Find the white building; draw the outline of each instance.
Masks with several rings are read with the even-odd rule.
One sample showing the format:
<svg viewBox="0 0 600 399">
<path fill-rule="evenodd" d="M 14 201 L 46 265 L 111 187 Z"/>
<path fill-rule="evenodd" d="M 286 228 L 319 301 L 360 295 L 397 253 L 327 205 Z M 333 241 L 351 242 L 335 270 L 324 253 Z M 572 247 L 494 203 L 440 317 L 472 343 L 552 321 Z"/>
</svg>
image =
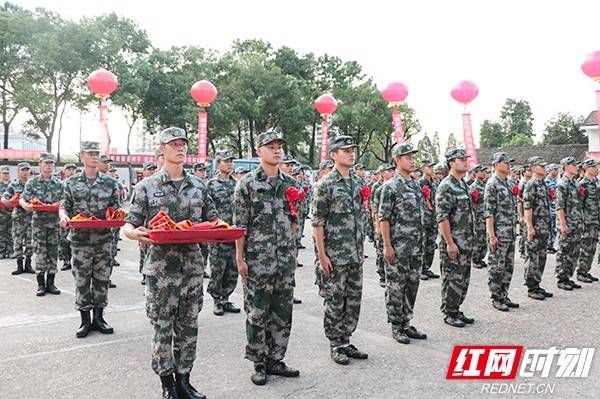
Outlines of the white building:
<svg viewBox="0 0 600 399">
<path fill-rule="evenodd" d="M 588 151 L 589 155 L 593 157 L 598 161 L 600 161 L 600 136 L 598 128 L 598 111 L 592 111 L 584 121 L 581 127 L 587 133 L 588 137 Z"/>
</svg>

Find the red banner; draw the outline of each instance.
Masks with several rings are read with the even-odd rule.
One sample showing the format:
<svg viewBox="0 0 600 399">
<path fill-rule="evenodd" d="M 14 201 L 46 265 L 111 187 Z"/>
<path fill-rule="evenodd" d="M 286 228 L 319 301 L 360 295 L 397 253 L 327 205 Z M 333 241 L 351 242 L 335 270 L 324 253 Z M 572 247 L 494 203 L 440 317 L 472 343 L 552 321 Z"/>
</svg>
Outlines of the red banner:
<svg viewBox="0 0 600 399">
<path fill-rule="evenodd" d="M 471 116 L 469 113 L 462 114 L 463 126 L 464 139 L 465 149 L 466 155 L 470 158 L 467 158 L 467 165 L 469 169 L 470 169 L 477 164 L 477 157 L 475 145 L 472 131 Z"/>
<path fill-rule="evenodd" d="M 397 144 L 401 144 L 405 142 L 404 137 L 403 122 L 401 113 L 399 111 L 395 110 L 392 115 L 392 123 L 394 128 L 396 141 Z"/>
<path fill-rule="evenodd" d="M 107 117 L 106 113 L 108 109 L 106 102 L 101 100 L 99 107 L 99 112 L 100 116 L 99 117 L 100 125 L 101 149 L 103 154 L 110 154 L 110 147 L 111 141 L 109 132 L 108 128 Z"/>
<path fill-rule="evenodd" d="M 199 111 L 198 116 L 198 155 L 200 159 L 200 162 L 204 162 L 206 159 L 207 140 L 208 126 L 208 119 L 207 112 L 203 111 Z"/>
<path fill-rule="evenodd" d="M 18 159 L 22 160 L 27 159 L 39 159 L 41 153 L 45 152 L 45 150 L 29 150 L 7 149 L 0 149 L 0 159 Z"/>
<path fill-rule="evenodd" d="M 322 123 L 321 132 L 321 145 L 320 160 L 321 162 L 325 161 L 328 157 L 328 122 L 326 118 L 325 118 Z"/>
<path fill-rule="evenodd" d="M 110 157 L 114 162 L 118 164 L 125 164 L 129 163 L 134 164 L 143 164 L 144 162 L 153 161 L 155 160 L 155 155 L 151 154 L 133 154 L 129 155 L 125 154 L 111 154 Z M 190 165 L 201 162 L 200 160 L 200 156 L 196 155 L 187 155 L 185 163 Z"/>
</svg>

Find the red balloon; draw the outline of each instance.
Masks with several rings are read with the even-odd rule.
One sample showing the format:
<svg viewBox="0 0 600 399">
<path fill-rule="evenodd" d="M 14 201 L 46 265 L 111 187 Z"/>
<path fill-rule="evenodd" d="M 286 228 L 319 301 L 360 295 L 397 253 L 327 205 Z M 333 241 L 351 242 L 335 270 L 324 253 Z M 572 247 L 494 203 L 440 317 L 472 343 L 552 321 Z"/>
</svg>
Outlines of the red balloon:
<svg viewBox="0 0 600 399">
<path fill-rule="evenodd" d="M 478 94 L 478 89 L 476 85 L 472 82 L 464 80 L 460 82 L 451 90 L 451 94 L 454 99 L 458 102 L 466 105 L 476 98 Z"/>
<path fill-rule="evenodd" d="M 102 98 L 106 98 L 115 91 L 118 86 L 118 80 L 116 76 L 108 70 L 100 69 L 95 71 L 90 74 L 87 80 L 88 85 L 91 91 L 95 93 L 98 97 Z"/>
<path fill-rule="evenodd" d="M 329 94 L 323 94 L 315 100 L 315 109 L 323 116 L 331 115 L 336 111 L 337 107 L 337 102 L 333 96 Z"/>
<path fill-rule="evenodd" d="M 589 54 L 588 55 L 585 61 L 582 65 L 581 68 L 584 73 L 592 79 L 600 81 L 600 51 L 596 51 Z"/>
<path fill-rule="evenodd" d="M 199 106 L 206 107 L 210 105 L 216 98 L 218 93 L 216 87 L 210 82 L 206 80 L 202 80 L 197 82 L 192 86 L 190 91 L 192 98 L 196 101 Z"/>
<path fill-rule="evenodd" d="M 390 84 L 382 91 L 382 95 L 387 102 L 391 104 L 398 104 L 402 102 L 407 98 L 408 94 L 408 90 L 407 86 L 402 83 L 396 82 Z"/>
</svg>

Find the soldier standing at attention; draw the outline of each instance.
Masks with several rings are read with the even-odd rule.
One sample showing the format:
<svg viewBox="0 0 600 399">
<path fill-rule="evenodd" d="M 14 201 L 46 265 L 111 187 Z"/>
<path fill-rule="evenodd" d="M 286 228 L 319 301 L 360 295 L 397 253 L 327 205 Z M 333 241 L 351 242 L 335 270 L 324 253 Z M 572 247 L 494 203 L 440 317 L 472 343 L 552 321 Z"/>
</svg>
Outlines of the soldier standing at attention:
<svg viewBox="0 0 600 399">
<path fill-rule="evenodd" d="M 396 164 L 396 176 L 385 183 L 380 193 L 379 218 L 379 228 L 382 236 L 386 263 L 386 288 L 385 297 L 388 323 L 392 324 L 392 336 L 398 342 L 404 344 L 410 344 L 410 338 L 417 339 L 427 339 L 426 335 L 409 324 L 412 318 L 419 285 L 422 263 L 424 235 L 424 216 L 425 200 L 420 185 L 411 175 L 415 170 L 415 161 L 414 154 L 418 152 L 408 144 L 399 144 L 395 146 L 392 154 Z"/>
<path fill-rule="evenodd" d="M 64 263 L 60 270 L 62 271 L 71 270 L 71 253 L 70 244 L 67 238 L 68 230 L 64 229 L 60 229 L 59 257 L 59 259 Z M 74 163 L 69 163 L 64 166 L 63 171 L 63 183 L 76 172 L 77 167 Z"/>
<path fill-rule="evenodd" d="M 435 205 L 436 191 L 436 184 L 433 178 L 433 167 L 436 163 L 428 159 L 421 161 L 421 169 L 423 176 L 418 180 L 425 199 L 424 218 L 425 229 L 424 244 L 424 251 L 422 261 L 422 267 L 420 276 L 421 280 L 436 279 L 440 277 L 438 274 L 434 273 L 431 269 L 437 245 L 436 243 L 438 232 L 435 213 L 436 203 Z"/>
<path fill-rule="evenodd" d="M 355 160 L 356 143 L 351 136 L 339 135 L 329 140 L 329 152 L 334 162 L 334 170 L 320 180 L 315 192 L 312 223 L 319 264 L 317 279 L 319 287 L 319 295 L 324 298 L 324 332 L 330 343 L 330 355 L 334 362 L 343 365 L 349 364 L 349 358 L 365 359 L 369 356 L 350 343 L 350 338 L 356 329 L 360 313 L 362 290 L 364 251 L 364 205 L 361 194 L 362 182 L 351 170 Z"/>
<path fill-rule="evenodd" d="M 11 227 L 12 223 L 11 216 L 11 209 L 0 209 L 0 259 L 5 258 L 10 258 L 13 251 L 13 246 L 11 234 Z M 8 166 L 0 166 L 0 193 L 3 194 L 6 190 L 11 182 L 10 179 L 10 170 Z"/>
<path fill-rule="evenodd" d="M 153 161 L 148 161 L 143 163 L 143 167 L 142 172 L 143 179 L 142 180 L 148 177 L 153 175 L 157 170 L 157 164 Z M 146 254 L 146 246 L 141 243 L 138 243 L 140 256 L 139 265 L 139 271 L 142 275 L 141 284 L 145 286 L 145 278 L 142 272 L 145 258 Z M 135 190 L 131 196 L 131 201 L 133 201 L 133 197 Z M 164 158 L 162 155 L 161 158 L 164 162 Z"/>
<path fill-rule="evenodd" d="M 143 272 L 146 277 L 146 311 L 154 330 L 152 342 L 152 369 L 161 378 L 163 399 L 184 398 L 206 398 L 190 384 L 190 375 L 196 355 L 198 326 L 198 317 L 203 301 L 203 271 L 204 265 L 198 244 L 154 245 L 148 238 L 149 221 L 160 211 L 166 212 L 176 222 L 187 220 L 197 223 L 208 220 L 213 222 L 218 216 L 212 200 L 206 193 L 206 187 L 184 170 L 188 141 L 185 131 L 171 126 L 160 133 L 160 150 L 166 162 L 161 170 L 137 184 L 123 230 L 126 237 L 148 246 Z"/>
<path fill-rule="evenodd" d="M 113 334 L 113 328 L 103 319 L 103 314 L 108 302 L 108 287 L 110 276 L 110 266 L 112 246 L 112 229 L 71 229 L 68 238 L 72 255 L 72 268 L 75 279 L 75 307 L 80 312 L 81 320 L 80 326 L 76 333 L 77 338 L 82 338 L 87 336 L 90 330 L 96 330 L 103 334 Z M 94 216 L 104 220 L 106 212 L 109 207 L 118 208 L 120 204 L 117 184 L 115 180 L 99 173 L 98 168 L 100 146 L 98 142 L 82 142 L 79 156 L 84 167 L 81 173 L 67 179 L 64 183 L 63 199 L 59 213 L 61 227 L 66 230 L 68 222 L 72 216 L 82 213 L 90 217 Z M 93 318 L 90 318 L 90 310 L 93 310 Z"/>
<path fill-rule="evenodd" d="M 17 261 L 17 268 L 11 275 L 17 275 L 23 273 L 27 273 L 36 274 L 31 265 L 31 258 L 33 253 L 32 234 L 32 214 L 19 206 L 13 209 L 12 214 L 12 232 L 14 253 Z M 26 162 L 22 162 L 17 165 L 18 171 L 18 179 L 9 184 L 2 198 L 3 202 L 7 202 L 16 194 L 22 194 L 26 184 L 30 176 L 30 164 Z"/>
<path fill-rule="evenodd" d="M 507 178 L 510 172 L 510 163 L 515 162 L 507 153 L 498 152 L 493 155 L 494 176 L 487 181 L 485 192 L 485 206 L 486 228 L 488 236 L 490 253 L 488 257 L 489 269 L 489 277 L 488 284 L 491 294 L 493 307 L 500 311 L 507 311 L 511 308 L 519 308 L 518 304 L 511 301 L 508 297 L 508 292 L 514 268 L 514 253 L 517 219 L 515 214 L 517 198 L 513 191 L 513 184 L 508 182 Z"/>
<path fill-rule="evenodd" d="M 471 197 L 474 209 L 474 226 L 475 232 L 474 237 L 472 263 L 474 267 L 479 269 L 488 267 L 484 259 L 487 253 L 486 224 L 484 215 L 485 207 L 485 184 L 486 172 L 485 168 L 479 165 L 475 165 L 472 169 L 474 172 L 475 179 L 471 184 L 469 188 L 469 193 Z"/>
<path fill-rule="evenodd" d="M 442 273 L 442 302 L 441 309 L 445 316 L 444 322 L 450 326 L 459 327 L 474 323 L 474 319 L 466 316 L 460 309 L 466 297 L 470 279 L 472 251 L 475 244 L 474 235 L 474 227 L 475 218 L 472 199 L 467 184 L 462 180 L 467 170 L 466 155 L 464 149 L 451 149 L 445 155 L 447 165 L 450 173 L 439 185 L 436 198 L 437 208 L 437 218 L 442 236 L 440 243 L 440 253 Z"/>
<path fill-rule="evenodd" d="M 206 188 L 207 183 L 207 179 L 206 174 L 208 166 L 204 162 L 200 162 L 193 165 L 194 175 Z M 205 267 L 204 271 L 203 278 L 210 278 L 209 274 L 207 272 L 206 266 L 209 260 L 209 254 L 208 243 L 199 243 Z"/>
<path fill-rule="evenodd" d="M 213 243 L 210 252 L 211 275 L 207 291 L 214 299 L 213 313 L 218 316 L 222 316 L 225 312 L 234 313 L 240 313 L 240 309 L 236 307 L 229 301 L 229 297 L 233 292 L 237 284 L 238 277 L 237 266 L 235 262 L 235 243 Z M 208 181 L 207 192 L 214 201 L 221 220 L 231 225 L 233 224 L 234 191 L 237 181 L 231 176 L 234 157 L 228 150 L 222 150 L 215 154 L 217 173 L 215 177 Z"/>
<path fill-rule="evenodd" d="M 55 158 L 53 154 L 43 153 L 40 156 L 40 175 L 33 178 L 27 182 L 19 202 L 22 208 L 29 212 L 33 211 L 32 226 L 32 235 L 34 251 L 36 258 L 35 268 L 38 286 L 36 296 L 43 296 L 47 293 L 60 294 L 60 290 L 54 285 L 55 275 L 58 271 L 57 265 L 59 238 L 58 212 L 50 212 L 34 211 L 29 201 L 36 199 L 46 204 L 53 204 L 61 200 L 63 192 L 63 185 L 61 181 L 52 175 L 55 164 Z"/>
<path fill-rule="evenodd" d="M 589 274 L 598 242 L 598 238 L 600 226 L 600 193 L 597 185 L 598 163 L 592 159 L 584 160 L 582 165 L 585 170 L 585 176 L 577 183 L 579 196 L 582 203 L 584 225 L 578 257 L 577 272 L 577 280 L 587 283 L 591 283 L 599 279 Z"/>
<path fill-rule="evenodd" d="M 383 251 L 383 241 L 379 225 L 379 209 L 383 184 L 395 176 L 395 165 L 387 164 L 389 165 L 383 165 L 378 168 L 377 173 L 381 175 L 381 182 L 378 182 L 373 185 L 372 198 L 372 209 L 375 232 L 375 238 L 376 260 L 377 272 L 379 276 L 379 284 L 382 288 L 386 288 L 386 283 L 385 268 L 386 262 Z"/>
<path fill-rule="evenodd" d="M 373 243 L 375 239 L 374 234 L 374 226 L 373 221 L 371 217 L 369 217 L 370 213 L 368 206 L 365 210 L 365 214 L 364 218 L 365 224 L 365 231 L 366 237 Z M 355 165 L 353 169 L 355 174 L 360 181 L 361 185 L 370 185 L 366 178 L 365 173 L 366 173 L 365 168 L 363 164 L 359 163 Z M 365 255 L 365 259 L 369 257 Z M 371 189 L 371 194 L 373 191 Z"/>
<path fill-rule="evenodd" d="M 518 212 L 519 232 L 519 252 L 521 259 L 526 260 L 527 250 L 526 251 L 527 231 L 527 227 L 526 222 L 524 217 L 523 200 L 523 194 L 526 183 L 531 179 L 532 173 L 529 165 L 525 165 L 522 169 L 523 176 L 518 184 L 518 201 L 517 208 Z"/>
<path fill-rule="evenodd" d="M 554 244 L 556 237 L 556 204 L 555 200 L 556 194 L 556 189 L 558 174 L 559 165 L 555 164 L 550 164 L 547 168 L 548 175 L 545 180 L 549 195 L 550 199 L 551 228 L 551 233 L 550 238 L 548 242 L 548 254 L 556 254 L 556 249 L 554 248 Z"/>
</svg>

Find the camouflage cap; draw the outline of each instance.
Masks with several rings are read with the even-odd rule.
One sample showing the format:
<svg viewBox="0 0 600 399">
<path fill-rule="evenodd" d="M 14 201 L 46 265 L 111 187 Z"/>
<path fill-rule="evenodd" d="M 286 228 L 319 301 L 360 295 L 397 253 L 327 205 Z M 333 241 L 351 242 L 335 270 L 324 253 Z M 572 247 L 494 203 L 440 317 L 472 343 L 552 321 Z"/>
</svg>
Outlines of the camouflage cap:
<svg viewBox="0 0 600 399">
<path fill-rule="evenodd" d="M 117 170 L 117 168 L 116 167 L 111 165 L 108 170 L 110 172 L 116 172 Z"/>
<path fill-rule="evenodd" d="M 329 141 L 328 145 L 329 149 L 329 152 L 338 151 L 336 150 L 342 149 L 353 148 L 357 146 L 354 140 L 354 138 L 348 135 L 337 135 L 339 136 L 332 137 Z"/>
<path fill-rule="evenodd" d="M 300 164 L 295 164 L 292 169 L 292 173 L 294 174 L 298 174 L 302 172 L 303 172 L 302 165 Z"/>
<path fill-rule="evenodd" d="M 396 166 L 392 164 L 384 164 L 380 166 L 380 172 L 383 172 L 391 170 L 395 170 L 396 168 Z"/>
<path fill-rule="evenodd" d="M 17 165 L 18 170 L 29 169 L 31 169 L 31 167 L 29 163 L 27 162 L 22 162 Z"/>
<path fill-rule="evenodd" d="M 99 142 L 91 141 L 82 141 L 80 144 L 80 152 L 95 152 L 99 153 L 100 151 L 100 144 Z"/>
<path fill-rule="evenodd" d="M 481 165 L 477 164 L 478 165 L 474 165 L 469 171 L 471 173 L 477 173 L 482 170 L 483 167 Z"/>
<path fill-rule="evenodd" d="M 160 132 L 159 140 L 160 144 L 166 144 L 172 141 L 181 139 L 187 143 L 188 139 L 185 130 L 175 127 L 170 127 L 165 129 Z"/>
<path fill-rule="evenodd" d="M 395 146 L 392 152 L 393 157 L 397 157 L 405 155 L 410 154 L 418 153 L 418 150 L 414 149 L 410 144 L 404 143 L 406 144 L 399 144 Z"/>
<path fill-rule="evenodd" d="M 442 164 L 436 164 L 433 168 L 433 172 L 439 174 L 445 173 L 443 172 L 448 169 L 446 167 L 446 166 Z"/>
<path fill-rule="evenodd" d="M 492 162 L 495 166 L 495 164 L 504 162 L 505 163 L 510 163 L 515 162 L 515 160 L 505 152 L 496 152 L 498 153 L 494 153 Z"/>
<path fill-rule="evenodd" d="M 105 164 L 108 163 L 113 162 L 113 161 L 108 155 L 102 154 L 101 156 L 100 154 L 99 160 L 100 162 Z"/>
<path fill-rule="evenodd" d="M 235 169 L 235 172 L 236 174 L 241 173 L 248 173 L 249 171 L 249 169 L 240 166 Z"/>
<path fill-rule="evenodd" d="M 365 168 L 363 164 L 359 163 L 355 165 L 354 166 L 354 170 L 364 170 Z"/>
<path fill-rule="evenodd" d="M 528 159 L 528 164 L 531 166 L 546 166 L 549 164 L 540 156 L 533 156 Z"/>
<path fill-rule="evenodd" d="M 143 164 L 143 169 L 146 170 L 156 169 L 157 167 L 156 163 L 153 161 L 148 161 L 144 163 Z"/>
<path fill-rule="evenodd" d="M 221 161 L 226 160 L 235 159 L 235 156 L 232 155 L 230 151 L 226 150 L 220 150 L 215 153 L 215 160 L 217 161 Z"/>
<path fill-rule="evenodd" d="M 9 166 L 5 165 L 1 166 L 0 167 L 0 173 L 10 173 L 10 169 Z"/>
<path fill-rule="evenodd" d="M 586 159 L 581 162 L 581 165 L 583 168 L 596 167 L 600 164 L 593 159 Z"/>
<path fill-rule="evenodd" d="M 522 166 L 522 167 L 520 171 L 522 173 L 529 171 L 531 171 L 531 166 L 529 165 L 526 165 Z"/>
<path fill-rule="evenodd" d="M 546 166 L 546 170 L 549 172 L 553 170 L 556 170 L 560 168 L 560 165 L 552 163 Z"/>
<path fill-rule="evenodd" d="M 53 154 L 47 153 L 43 153 L 41 154 L 40 155 L 40 162 L 56 162 L 56 158 Z"/>
<path fill-rule="evenodd" d="M 321 171 L 325 169 L 332 169 L 334 166 L 334 164 L 332 160 L 327 159 L 327 160 L 322 161 L 319 165 L 319 171 Z"/>
<path fill-rule="evenodd" d="M 282 160 L 281 163 L 284 164 L 290 163 L 294 163 L 297 161 L 290 155 L 285 155 Z"/>
<path fill-rule="evenodd" d="M 421 161 L 421 167 L 430 166 L 428 167 L 433 167 L 436 163 L 430 159 L 427 159 L 427 158 Z"/>
<path fill-rule="evenodd" d="M 193 167 L 194 171 L 198 171 L 205 170 L 207 169 L 207 165 L 205 163 L 201 162 L 193 165 Z"/>
<path fill-rule="evenodd" d="M 445 158 L 446 162 L 448 162 L 454 159 L 464 159 L 468 158 L 464 149 L 449 149 L 445 154 Z"/>
<path fill-rule="evenodd" d="M 279 135 L 275 132 L 267 132 L 260 134 L 257 139 L 257 142 L 256 147 L 258 148 L 268 144 L 272 142 L 277 141 L 281 143 L 279 144 L 285 144 L 286 140 L 284 139 Z"/>
<path fill-rule="evenodd" d="M 560 163 L 564 166 L 569 165 L 576 165 L 578 164 L 577 160 L 573 157 L 566 157 L 562 159 L 561 159 Z"/>
</svg>

